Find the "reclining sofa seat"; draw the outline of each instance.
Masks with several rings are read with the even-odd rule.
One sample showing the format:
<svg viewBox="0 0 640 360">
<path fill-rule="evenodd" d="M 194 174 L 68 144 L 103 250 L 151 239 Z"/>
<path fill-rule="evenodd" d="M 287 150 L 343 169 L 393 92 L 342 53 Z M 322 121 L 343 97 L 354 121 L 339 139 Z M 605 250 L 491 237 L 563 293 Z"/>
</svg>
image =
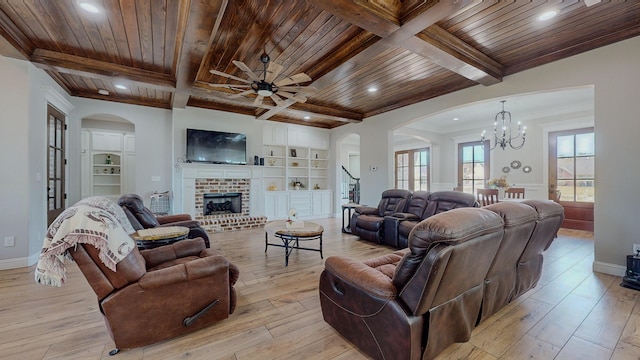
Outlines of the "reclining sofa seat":
<svg viewBox="0 0 640 360">
<path fill-rule="evenodd" d="M 411 230 L 421 221 L 436 214 L 456 208 L 465 207 L 478 207 L 479 205 L 472 194 L 454 191 L 440 191 L 431 193 L 426 191 L 418 191 L 413 193 L 406 212 L 396 213 L 385 217 L 384 230 L 384 243 L 402 250 L 408 246 L 408 238 Z"/>
<path fill-rule="evenodd" d="M 171 338 L 203 328 L 227 317 L 235 311 L 236 295 L 234 287 L 239 275 L 238 268 L 215 250 L 206 248 L 202 238 L 184 240 L 173 244 L 147 250 L 140 251 L 136 248 L 117 264 L 115 272 L 106 267 L 99 258 L 99 250 L 92 245 L 82 244 L 69 251 L 71 255 L 97 296 L 100 309 L 109 332 L 118 350 L 140 347 Z"/>
<path fill-rule="evenodd" d="M 562 206 L 551 201 L 528 200 L 522 203 L 502 203 L 483 208 L 459 208 L 430 217 L 415 226 L 409 236 L 409 248 L 372 259 L 361 261 L 341 256 L 332 256 L 326 260 L 319 287 L 323 318 L 343 336 L 374 359 L 431 359 L 453 343 L 468 341 L 472 330 L 476 324 L 536 285 L 540 277 L 543 251 L 550 245 L 564 217 Z M 511 247 L 517 247 L 522 253 L 511 252 Z"/>
<path fill-rule="evenodd" d="M 396 213 L 405 211 L 412 194 L 410 190 L 396 189 L 390 189 L 383 191 L 381 199 L 377 207 L 360 206 L 356 207 L 351 219 L 351 230 L 352 234 L 357 235 L 361 238 L 373 242 L 382 243 L 384 235 L 384 217 Z"/>
<path fill-rule="evenodd" d="M 189 228 L 188 238 L 203 238 L 208 249 L 210 246 L 209 238 L 205 230 L 197 220 L 193 220 L 189 214 L 180 214 L 161 216 L 155 216 L 149 209 L 144 206 L 142 198 L 136 194 L 125 194 L 118 199 L 118 203 L 124 211 L 134 230 L 148 229 L 163 226 L 181 226 Z"/>
<path fill-rule="evenodd" d="M 505 202 L 485 206 L 483 208 L 494 212 L 504 220 L 504 233 L 502 241 L 485 279 L 485 287 L 483 297 L 482 308 L 478 323 L 482 322 L 509 303 L 514 297 L 516 285 L 516 273 L 515 268 L 533 233 L 538 215 L 534 208 L 525 204 Z"/>
</svg>

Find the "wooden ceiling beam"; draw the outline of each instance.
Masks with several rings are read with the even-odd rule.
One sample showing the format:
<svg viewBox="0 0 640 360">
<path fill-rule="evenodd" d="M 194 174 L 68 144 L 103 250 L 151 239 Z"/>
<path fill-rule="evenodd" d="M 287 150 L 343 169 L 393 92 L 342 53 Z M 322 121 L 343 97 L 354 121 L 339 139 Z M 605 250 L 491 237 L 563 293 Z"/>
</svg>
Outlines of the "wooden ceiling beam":
<svg viewBox="0 0 640 360">
<path fill-rule="evenodd" d="M 200 71 L 207 63 L 207 53 L 218 30 L 228 4 L 228 0 L 208 1 L 198 1 L 182 0 L 180 6 L 180 13 L 178 23 L 178 32 L 176 36 L 176 52 L 173 70 L 176 75 L 176 90 L 172 97 L 172 108 L 184 108 L 188 103 L 191 91 Z"/>
<path fill-rule="evenodd" d="M 157 108 L 170 109 L 170 103 L 161 100 L 147 99 L 143 99 L 127 97 L 117 96 L 112 94 L 110 95 L 101 95 L 97 93 L 85 91 L 72 91 L 69 95 L 79 97 L 88 98 L 105 101 L 109 101 L 113 102 L 130 104 L 134 105 L 154 107 Z"/>
<path fill-rule="evenodd" d="M 351 69 L 355 63 L 366 62 L 373 55 L 391 47 L 401 47 L 424 57 L 436 64 L 469 79 L 485 85 L 491 85 L 502 81 L 503 66 L 448 32 L 434 24 L 442 19 L 475 4 L 476 0 L 448 1 L 440 1 L 429 7 L 423 7 L 421 13 L 417 14 L 404 24 L 399 24 L 351 1 L 327 2 L 323 0 L 308 0 L 316 6 L 341 18 L 378 36 L 382 39 L 358 55 L 358 59 L 352 59 L 343 65 Z M 344 72 L 337 68 L 336 72 Z M 436 26 L 429 31 L 430 26 Z"/>
<path fill-rule="evenodd" d="M 76 75 L 91 78 L 100 79 L 109 82 L 113 82 L 119 79 L 133 83 L 138 86 L 158 90 L 171 92 L 175 91 L 175 81 L 172 76 L 151 71 L 112 63 L 68 54 L 41 49 L 36 49 L 30 57 L 30 61 L 40 68 L 47 70 Z"/>
<path fill-rule="evenodd" d="M 35 48 L 32 42 L 24 35 L 4 12 L 0 10 L 0 36 L 2 36 L 3 43 L 0 47 L 0 55 L 26 60 L 28 60 L 31 53 Z"/>
</svg>

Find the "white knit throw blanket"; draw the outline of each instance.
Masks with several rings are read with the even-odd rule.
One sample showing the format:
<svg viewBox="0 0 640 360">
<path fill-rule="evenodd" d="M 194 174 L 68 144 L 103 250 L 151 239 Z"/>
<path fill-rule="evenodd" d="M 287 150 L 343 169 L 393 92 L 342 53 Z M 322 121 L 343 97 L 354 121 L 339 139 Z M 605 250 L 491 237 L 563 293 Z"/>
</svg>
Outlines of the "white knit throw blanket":
<svg viewBox="0 0 640 360">
<path fill-rule="evenodd" d="M 89 197 L 64 210 L 48 228 L 35 272 L 35 282 L 59 287 L 65 282 L 66 276 L 65 258 L 72 260 L 68 253 L 69 249 L 75 247 L 79 243 L 84 243 L 92 245 L 98 249 L 100 260 L 110 269 L 115 271 L 117 263 L 123 259 L 133 250 L 135 243 L 130 236 L 134 231 L 124 212 L 115 202 L 103 197 Z"/>
</svg>

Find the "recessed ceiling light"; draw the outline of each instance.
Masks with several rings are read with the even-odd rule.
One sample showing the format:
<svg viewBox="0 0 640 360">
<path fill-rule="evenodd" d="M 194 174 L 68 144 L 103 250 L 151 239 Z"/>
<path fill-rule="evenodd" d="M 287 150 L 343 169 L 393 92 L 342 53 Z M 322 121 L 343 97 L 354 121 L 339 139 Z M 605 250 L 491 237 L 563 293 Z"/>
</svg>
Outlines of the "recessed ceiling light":
<svg viewBox="0 0 640 360">
<path fill-rule="evenodd" d="M 98 92 L 99 94 L 104 95 L 106 96 L 110 94 L 108 90 L 104 89 L 99 89 Z"/>
<path fill-rule="evenodd" d="M 118 89 L 125 90 L 127 89 L 127 87 L 121 84 L 117 84 L 114 86 Z"/>
<path fill-rule="evenodd" d="M 368 91 L 374 93 L 372 92 L 376 92 L 379 90 L 375 87 L 370 87 L 369 86 Z"/>
<path fill-rule="evenodd" d="M 555 10 L 551 10 L 541 14 L 538 18 L 538 20 L 543 21 L 545 21 L 550 19 L 556 16 L 559 13 Z"/>
<path fill-rule="evenodd" d="M 308 116 L 304 116 L 304 120 L 310 120 L 310 116 L 306 115 Z"/>
<path fill-rule="evenodd" d="M 458 117 L 454 117 L 453 120 L 453 121 L 457 121 L 460 119 Z"/>
<path fill-rule="evenodd" d="M 79 5 L 82 9 L 88 12 L 96 14 L 100 12 L 100 8 L 94 4 L 89 2 L 80 2 Z"/>
</svg>

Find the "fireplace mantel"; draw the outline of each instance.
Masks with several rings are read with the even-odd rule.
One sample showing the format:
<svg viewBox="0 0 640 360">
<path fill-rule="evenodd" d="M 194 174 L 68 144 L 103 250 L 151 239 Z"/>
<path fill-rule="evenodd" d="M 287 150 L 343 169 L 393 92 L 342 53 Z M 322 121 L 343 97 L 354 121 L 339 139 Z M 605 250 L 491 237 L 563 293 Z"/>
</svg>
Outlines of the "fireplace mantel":
<svg viewBox="0 0 640 360">
<path fill-rule="evenodd" d="M 195 179 L 250 179 L 250 216 L 255 217 L 264 216 L 264 198 L 262 195 L 262 189 L 263 167 L 259 166 L 245 165 L 226 165 L 194 163 L 177 163 L 176 168 L 174 203 L 174 213 L 187 213 L 195 218 Z"/>
</svg>

